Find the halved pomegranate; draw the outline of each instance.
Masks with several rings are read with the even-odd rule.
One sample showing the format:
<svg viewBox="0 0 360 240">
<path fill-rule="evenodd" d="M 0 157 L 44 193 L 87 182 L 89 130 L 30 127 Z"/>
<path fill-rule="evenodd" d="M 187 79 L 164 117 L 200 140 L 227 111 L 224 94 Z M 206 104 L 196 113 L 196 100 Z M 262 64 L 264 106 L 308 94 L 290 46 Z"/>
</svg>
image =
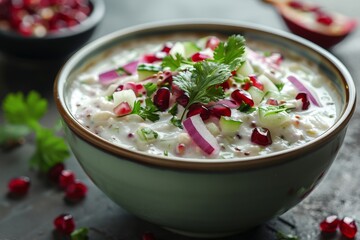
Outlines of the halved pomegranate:
<svg viewBox="0 0 360 240">
<path fill-rule="evenodd" d="M 322 8 L 314 4 L 298 1 L 289 0 L 285 1 L 269 1 L 274 3 L 279 13 L 285 22 L 287 26 L 292 32 L 313 42 L 325 48 L 329 48 L 335 45 L 341 41 L 354 30 L 357 24 L 356 20 L 340 14 L 336 13 L 325 12 Z"/>
</svg>

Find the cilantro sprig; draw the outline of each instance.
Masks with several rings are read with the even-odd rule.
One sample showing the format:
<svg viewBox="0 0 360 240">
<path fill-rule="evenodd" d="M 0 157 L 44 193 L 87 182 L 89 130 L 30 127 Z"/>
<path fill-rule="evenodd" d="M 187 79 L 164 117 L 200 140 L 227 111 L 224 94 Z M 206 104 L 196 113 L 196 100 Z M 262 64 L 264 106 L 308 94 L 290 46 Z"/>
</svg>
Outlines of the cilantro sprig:
<svg viewBox="0 0 360 240">
<path fill-rule="evenodd" d="M 245 52 L 245 40 L 243 36 L 239 35 L 233 35 L 228 38 L 227 42 L 220 42 L 216 49 L 215 47 L 214 54 L 214 61 L 218 63 L 225 64 L 229 65 L 230 72 L 238 69 L 242 64 L 245 60 L 243 56 Z"/>
<path fill-rule="evenodd" d="M 151 98 L 147 98 L 145 101 L 145 107 L 142 107 L 140 101 L 135 101 L 133 109 L 131 113 L 132 114 L 136 114 L 138 115 L 145 120 L 147 119 L 153 122 L 158 121 L 160 118 L 159 114 L 155 113 L 159 111 L 159 110 L 154 104 L 151 100 Z"/>
<path fill-rule="evenodd" d="M 189 101 L 182 115 L 181 120 L 183 119 L 185 112 L 192 104 L 197 103 L 201 103 L 206 104 L 212 101 L 217 101 L 220 99 L 224 98 L 224 92 L 223 88 L 217 86 L 227 80 L 231 75 L 228 65 L 205 61 L 194 63 L 194 67 L 193 71 L 189 71 L 179 72 L 179 74 L 173 77 L 174 83 L 187 93 L 189 97 Z"/>
<path fill-rule="evenodd" d="M 56 135 L 55 130 L 43 127 L 38 121 L 46 114 L 48 102 L 35 91 L 31 91 L 26 97 L 22 92 L 16 93 L 11 93 L 6 96 L 3 102 L 2 108 L 6 122 L 0 128 L 0 132 L 7 134 L 1 136 L 0 143 L 3 147 L 7 142 L 15 141 L 19 138 L 24 138 L 33 132 L 35 134 L 36 148 L 35 152 L 30 159 L 30 165 L 34 168 L 43 172 L 45 172 L 50 168 L 56 164 L 64 161 L 70 154 L 67 145 L 64 140 Z"/>
</svg>

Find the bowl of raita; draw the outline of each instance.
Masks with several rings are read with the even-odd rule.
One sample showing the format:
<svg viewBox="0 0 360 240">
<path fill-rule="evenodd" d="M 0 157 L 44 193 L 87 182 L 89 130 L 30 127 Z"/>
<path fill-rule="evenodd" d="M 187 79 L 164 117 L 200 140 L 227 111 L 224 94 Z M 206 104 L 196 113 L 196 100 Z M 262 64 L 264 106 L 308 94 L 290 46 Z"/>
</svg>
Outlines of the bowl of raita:
<svg viewBox="0 0 360 240">
<path fill-rule="evenodd" d="M 145 220 L 182 234 L 201 237 L 219 237 L 247 230 L 283 213 L 304 199 L 318 184 L 332 164 L 343 141 L 348 123 L 354 111 L 356 96 L 353 80 L 343 64 L 332 55 L 314 44 L 288 33 L 255 25 L 235 22 L 198 20 L 141 25 L 116 32 L 87 45 L 70 58 L 60 72 L 55 83 L 55 97 L 58 109 L 63 119 L 66 136 L 74 154 L 88 175 L 105 194 L 124 209 Z"/>
</svg>

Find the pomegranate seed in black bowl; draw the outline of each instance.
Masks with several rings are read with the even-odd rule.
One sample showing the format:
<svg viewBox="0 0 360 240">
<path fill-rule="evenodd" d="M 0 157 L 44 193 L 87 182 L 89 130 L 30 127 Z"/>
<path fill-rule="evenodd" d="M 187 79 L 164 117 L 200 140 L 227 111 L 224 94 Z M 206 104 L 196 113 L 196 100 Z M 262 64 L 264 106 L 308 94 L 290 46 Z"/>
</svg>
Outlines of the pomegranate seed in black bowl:
<svg viewBox="0 0 360 240">
<path fill-rule="evenodd" d="M 0 52 L 18 57 L 42 59 L 65 57 L 73 52 L 88 40 L 104 16 L 105 10 L 105 6 L 103 0 L 68 0 L 70 1 L 59 0 L 43 1 L 45 0 L 27 1 L 22 0 L 18 1 L 2 0 L 0 3 Z"/>
</svg>

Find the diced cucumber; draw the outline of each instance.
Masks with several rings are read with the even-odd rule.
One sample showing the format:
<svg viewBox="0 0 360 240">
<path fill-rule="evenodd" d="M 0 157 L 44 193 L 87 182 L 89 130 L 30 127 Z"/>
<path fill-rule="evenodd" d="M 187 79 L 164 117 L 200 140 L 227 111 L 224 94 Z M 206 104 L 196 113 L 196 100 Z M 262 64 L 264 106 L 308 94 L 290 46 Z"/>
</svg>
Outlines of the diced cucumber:
<svg viewBox="0 0 360 240">
<path fill-rule="evenodd" d="M 140 81 L 150 77 L 157 73 L 157 72 L 162 71 L 162 67 L 158 65 L 151 64 L 145 63 L 143 63 L 138 65 L 137 70 L 138 76 Z"/>
<path fill-rule="evenodd" d="M 235 136 L 240 127 L 242 123 L 242 121 L 231 118 L 232 117 L 221 116 L 220 120 L 219 121 L 219 125 L 223 136 Z"/>
<path fill-rule="evenodd" d="M 254 70 L 250 63 L 247 61 L 245 61 L 237 71 L 237 75 L 242 75 L 240 76 L 246 77 L 252 74 L 254 74 Z"/>
<path fill-rule="evenodd" d="M 134 91 L 130 89 L 125 89 L 127 90 L 118 91 L 114 92 L 112 96 L 113 96 L 114 105 L 116 106 L 123 102 L 127 102 L 131 107 L 132 108 L 133 108 L 135 100 L 136 100 L 136 95 Z"/>
<path fill-rule="evenodd" d="M 158 133 L 150 128 L 148 127 L 139 127 L 136 131 L 136 133 L 138 137 L 141 141 L 150 143 L 156 141 L 156 140 L 158 137 Z"/>
<path fill-rule="evenodd" d="M 281 107 L 277 106 L 271 106 L 267 107 L 259 107 L 258 110 L 259 123 L 260 123 L 262 127 L 271 128 L 278 127 L 290 121 L 291 119 L 290 115 L 287 112 L 285 108 L 282 109 Z"/>
<path fill-rule="evenodd" d="M 264 85 L 264 90 L 265 92 L 272 91 L 279 91 L 275 84 L 267 77 L 264 75 L 259 75 L 257 79 Z"/>
<path fill-rule="evenodd" d="M 256 87 L 252 86 L 248 89 L 248 91 L 250 94 L 253 100 L 255 105 L 259 105 L 259 104 L 263 99 L 264 95 L 265 95 L 263 91 Z"/>
<path fill-rule="evenodd" d="M 192 56 L 194 54 L 202 50 L 198 47 L 195 42 L 184 42 L 183 45 L 184 43 L 185 53 L 185 57 L 188 58 Z"/>
<path fill-rule="evenodd" d="M 206 124 L 206 127 L 210 132 L 213 136 L 216 136 L 220 134 L 220 130 L 216 124 L 212 122 L 210 122 Z"/>
<path fill-rule="evenodd" d="M 209 37 L 210 36 L 205 36 L 207 37 L 203 37 L 198 40 L 197 39 L 196 45 L 201 49 L 205 49 L 207 41 L 208 41 Z"/>
<path fill-rule="evenodd" d="M 199 52 L 201 49 L 193 42 L 176 42 L 170 51 L 170 55 L 175 56 L 177 55 L 175 54 L 179 54 L 184 57 L 187 58 L 191 57 L 194 53 Z"/>
<path fill-rule="evenodd" d="M 179 54 L 184 57 L 185 57 L 185 48 L 183 44 L 184 43 L 179 42 L 176 42 L 171 49 L 169 53 L 171 55 L 175 57 L 178 53 Z"/>
</svg>

